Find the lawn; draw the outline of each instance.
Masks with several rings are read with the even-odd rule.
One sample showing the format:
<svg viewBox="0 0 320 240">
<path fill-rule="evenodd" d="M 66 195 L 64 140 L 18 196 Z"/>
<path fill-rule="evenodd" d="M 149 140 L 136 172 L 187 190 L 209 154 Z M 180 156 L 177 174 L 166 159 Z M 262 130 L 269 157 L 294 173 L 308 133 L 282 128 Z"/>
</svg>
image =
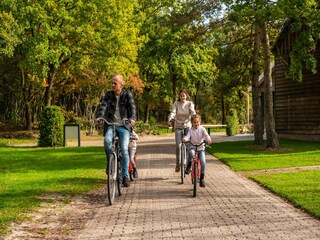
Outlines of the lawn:
<svg viewBox="0 0 320 240">
<path fill-rule="evenodd" d="M 60 148 L 37 148 L 7 147 L 3 146 L 4 140 L 0 140 L 1 145 L 0 148 L 0 235 L 6 233 L 9 224 L 13 221 L 18 222 L 26 219 L 28 213 L 38 207 L 41 201 L 46 201 L 41 197 L 48 194 L 59 195 L 65 202 L 72 196 L 90 191 L 101 187 L 105 179 L 104 167 L 105 169 L 105 155 L 102 147 Z"/>
<path fill-rule="evenodd" d="M 280 140 L 281 151 L 265 151 L 263 146 L 253 146 L 252 141 L 230 142 L 214 143 L 207 150 L 228 165 L 235 171 L 246 171 L 248 176 L 273 192 L 289 201 L 294 205 L 303 209 L 311 214 L 320 218 L 320 170 L 298 171 L 289 171 L 278 173 L 269 172 L 262 175 L 253 172 L 250 175 L 250 171 L 265 170 L 287 168 L 292 168 L 308 166 L 320 166 L 320 142 L 309 142 L 290 140 Z"/>
<path fill-rule="evenodd" d="M 231 167 L 235 171 L 247 171 L 267 169 L 285 168 L 305 166 L 309 166 L 320 165 L 320 142 L 308 142 L 289 140 L 280 140 L 281 150 L 279 151 L 265 151 L 263 146 L 254 146 L 251 141 L 228 142 L 216 143 L 212 144 L 210 149 L 207 150 Z"/>
</svg>

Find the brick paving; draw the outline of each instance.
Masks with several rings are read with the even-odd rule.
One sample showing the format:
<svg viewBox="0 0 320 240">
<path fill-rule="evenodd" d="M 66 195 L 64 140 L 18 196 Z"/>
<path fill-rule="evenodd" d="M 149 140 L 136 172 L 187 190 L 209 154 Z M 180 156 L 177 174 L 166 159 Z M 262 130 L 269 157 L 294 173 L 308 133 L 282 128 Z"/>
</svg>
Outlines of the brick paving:
<svg viewBox="0 0 320 240">
<path fill-rule="evenodd" d="M 186 240 L 199 239 L 320 239 L 320 221 L 304 213 L 265 190 L 255 183 L 233 172 L 225 165 L 207 153 L 206 188 L 200 188 L 196 198 L 192 197 L 192 188 L 190 176 L 186 177 L 184 185 L 180 183 L 180 173 L 175 173 L 174 141 L 173 137 L 142 138 L 138 146 L 138 158 L 139 178 L 127 188 L 122 196 L 117 196 L 115 204 L 109 207 L 107 200 L 106 188 L 101 189 L 98 194 L 100 199 L 96 204 L 92 219 L 88 220 L 84 228 L 78 231 L 73 239 L 84 240 L 112 239 L 116 240 L 135 239 L 182 239 Z"/>
</svg>

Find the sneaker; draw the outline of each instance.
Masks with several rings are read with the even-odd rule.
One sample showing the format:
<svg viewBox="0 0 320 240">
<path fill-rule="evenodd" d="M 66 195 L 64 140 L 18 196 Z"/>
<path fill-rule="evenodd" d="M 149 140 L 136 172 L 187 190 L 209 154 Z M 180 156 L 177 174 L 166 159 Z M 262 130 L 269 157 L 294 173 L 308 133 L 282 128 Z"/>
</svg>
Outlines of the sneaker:
<svg viewBox="0 0 320 240">
<path fill-rule="evenodd" d="M 129 187 L 130 186 L 130 182 L 127 176 L 123 177 L 123 186 L 125 187 Z"/>
<path fill-rule="evenodd" d="M 136 167 L 134 167 L 133 170 L 133 176 L 134 178 L 138 178 L 138 173 Z"/>
<path fill-rule="evenodd" d="M 200 187 L 205 187 L 205 180 L 204 179 L 200 179 Z"/>
<path fill-rule="evenodd" d="M 175 172 L 179 172 L 180 170 L 180 164 L 176 164 Z"/>
<path fill-rule="evenodd" d="M 191 171 L 191 164 L 193 163 L 189 162 L 188 163 L 188 164 L 186 168 L 185 173 L 187 176 Z"/>
</svg>

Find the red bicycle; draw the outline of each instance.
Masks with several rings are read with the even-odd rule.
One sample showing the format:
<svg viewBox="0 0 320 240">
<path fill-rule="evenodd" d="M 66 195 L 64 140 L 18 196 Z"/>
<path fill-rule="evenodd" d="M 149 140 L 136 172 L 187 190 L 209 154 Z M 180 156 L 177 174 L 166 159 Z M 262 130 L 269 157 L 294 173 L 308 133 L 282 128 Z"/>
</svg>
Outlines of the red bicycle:
<svg viewBox="0 0 320 240">
<path fill-rule="evenodd" d="M 199 152 L 198 147 L 202 146 L 203 144 L 206 148 L 207 143 L 205 141 L 199 144 L 194 144 L 190 142 L 186 142 L 188 143 L 195 147 L 195 155 L 193 159 L 192 158 L 191 173 L 191 179 L 193 186 L 193 197 L 196 197 L 198 184 L 200 181 L 200 177 L 201 167 L 200 160 L 198 154 Z"/>
<path fill-rule="evenodd" d="M 128 170 L 131 182 L 132 180 L 133 182 L 135 177 L 136 178 L 138 177 L 137 172 L 134 172 L 134 168 L 132 163 L 133 162 L 129 161 L 129 166 Z M 137 153 L 138 152 L 135 152 L 134 157 L 134 162 L 136 166 Z"/>
</svg>

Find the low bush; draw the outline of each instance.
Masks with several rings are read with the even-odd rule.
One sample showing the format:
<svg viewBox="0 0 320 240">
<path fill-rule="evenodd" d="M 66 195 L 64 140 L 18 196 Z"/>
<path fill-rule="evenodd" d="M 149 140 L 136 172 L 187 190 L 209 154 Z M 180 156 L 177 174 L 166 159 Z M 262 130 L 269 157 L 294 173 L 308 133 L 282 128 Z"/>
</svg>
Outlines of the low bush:
<svg viewBox="0 0 320 240">
<path fill-rule="evenodd" d="M 44 109 L 41 116 L 40 127 L 40 129 L 39 146 L 43 147 L 62 146 L 63 144 L 63 135 L 64 117 L 58 106 L 48 106 L 44 108 Z"/>
</svg>

